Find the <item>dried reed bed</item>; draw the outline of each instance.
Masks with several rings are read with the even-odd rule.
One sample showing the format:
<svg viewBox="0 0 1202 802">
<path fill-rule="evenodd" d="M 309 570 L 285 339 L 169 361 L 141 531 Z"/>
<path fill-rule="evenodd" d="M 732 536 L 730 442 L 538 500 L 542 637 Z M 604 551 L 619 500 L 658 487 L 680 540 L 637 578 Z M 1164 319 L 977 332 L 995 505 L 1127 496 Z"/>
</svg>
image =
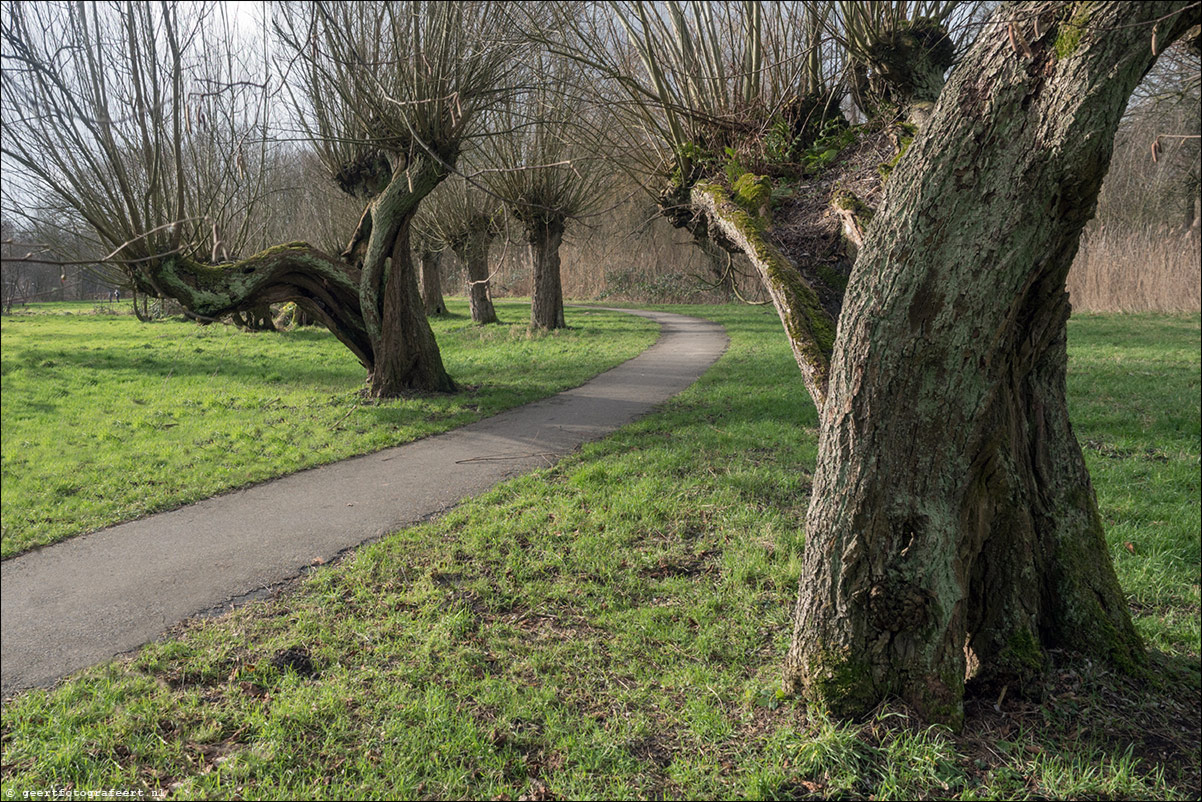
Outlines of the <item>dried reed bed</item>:
<svg viewBox="0 0 1202 802">
<path fill-rule="evenodd" d="M 1202 234 L 1196 225 L 1187 233 L 1154 231 L 1091 225 L 1083 235 L 1080 250 L 1071 268 L 1067 282 L 1074 311 L 1115 312 L 1198 313 L 1202 308 Z"/>
<path fill-rule="evenodd" d="M 575 300 L 645 303 L 722 303 L 737 300 L 728 285 L 715 286 L 726 267 L 725 256 L 708 253 L 695 245 L 687 232 L 671 227 L 646 195 L 632 195 L 601 215 L 581 221 L 570 221 L 561 254 L 564 297 Z M 1202 307 L 1202 235 L 1196 225 L 1187 234 L 1125 225 L 1105 225 L 1095 220 L 1086 230 L 1068 281 L 1074 311 L 1198 313 Z M 530 295 L 530 283 L 527 247 L 515 228 L 509 238 L 499 236 L 492 246 L 493 292 L 497 297 Z M 736 260 L 733 265 L 739 294 L 748 300 L 761 301 L 766 297 L 749 264 Z M 461 267 L 448 252 L 443 259 L 444 293 L 463 294 L 465 277 Z"/>
<path fill-rule="evenodd" d="M 561 252 L 561 280 L 565 298 L 576 300 L 645 303 L 722 303 L 737 300 L 729 285 L 719 281 L 728 266 L 724 255 L 712 256 L 693 243 L 689 233 L 672 227 L 645 194 L 631 194 L 600 215 L 569 222 Z M 515 227 L 508 237 L 498 237 L 489 253 L 494 297 L 527 296 L 531 293 L 528 248 Z M 759 300 L 764 294 L 749 265 L 735 261 L 733 274 L 740 294 L 749 300 Z M 465 277 L 461 266 L 448 254 L 444 254 L 444 292 L 463 294 Z"/>
</svg>

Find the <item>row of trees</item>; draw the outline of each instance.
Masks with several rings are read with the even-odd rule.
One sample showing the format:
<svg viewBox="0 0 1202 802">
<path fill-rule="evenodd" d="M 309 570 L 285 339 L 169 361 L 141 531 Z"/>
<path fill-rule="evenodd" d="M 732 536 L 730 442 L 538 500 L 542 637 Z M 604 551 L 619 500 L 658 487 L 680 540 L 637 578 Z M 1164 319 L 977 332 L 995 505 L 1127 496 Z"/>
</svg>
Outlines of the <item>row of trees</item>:
<svg viewBox="0 0 1202 802">
<path fill-rule="evenodd" d="M 1136 672 L 1145 660 L 1112 569 L 1081 452 L 1068 423 L 1065 395 L 1066 275 L 1108 167 L 1114 136 L 1132 93 L 1165 50 L 1182 37 L 1198 49 L 1199 6 L 1185 2 L 1107 3 L 1017 2 L 994 8 L 964 2 L 658 3 L 631 0 L 605 3 L 297 3 L 278 6 L 258 62 L 234 59 L 229 20 L 197 6 L 8 4 L 3 25 L 5 158 L 94 230 L 111 263 L 142 293 L 175 298 L 194 313 L 211 317 L 291 300 L 325 325 L 366 365 L 373 396 L 453 389 L 426 318 L 413 256 L 453 249 L 468 267 L 474 319 L 492 318 L 485 253 L 505 209 L 526 234 L 534 276 L 532 325 L 563 325 L 557 254 L 567 219 L 593 210 L 616 174 L 630 173 L 658 197 L 663 214 L 702 242 L 747 260 L 774 304 L 821 420 L 820 451 L 807 523 L 807 545 L 786 683 L 816 702 L 853 714 L 896 694 L 936 721 L 959 722 L 966 682 L 1021 684 L 1039 673 L 1047 649 L 1067 646 Z M 271 181 L 269 141 L 281 130 L 296 130 L 343 193 L 359 205 L 358 223 L 337 250 L 302 241 L 271 245 L 256 209 L 291 197 Z"/>
<path fill-rule="evenodd" d="M 4 30 L 6 155 L 39 190 L 86 221 L 96 234 L 103 262 L 121 270 L 137 292 L 176 299 L 195 314 L 210 318 L 292 300 L 330 328 L 368 368 L 370 393 L 384 398 L 412 390 L 452 390 L 419 299 L 410 247 L 417 205 L 456 170 L 478 170 L 470 189 L 504 203 L 526 231 L 535 275 L 533 327 L 552 328 L 564 325 L 557 259 L 565 222 L 601 197 L 592 159 L 576 154 L 573 100 L 565 91 L 570 74 L 559 60 L 549 82 L 539 53 L 522 50 L 527 42 L 500 3 L 416 3 L 406 4 L 313 4 L 282 7 L 272 21 L 275 61 L 235 57 L 235 28 L 219 6 L 10 4 Z M 340 189 L 360 204 L 359 224 L 334 250 L 305 243 L 269 245 L 271 206 L 320 198 L 321 193 L 279 186 L 279 154 L 267 146 L 290 126 L 300 130 Z M 47 38 L 47 31 L 66 31 L 67 44 Z M 470 194 L 451 190 L 443 206 Z M 458 235 L 438 246 L 461 249 Z"/>
</svg>

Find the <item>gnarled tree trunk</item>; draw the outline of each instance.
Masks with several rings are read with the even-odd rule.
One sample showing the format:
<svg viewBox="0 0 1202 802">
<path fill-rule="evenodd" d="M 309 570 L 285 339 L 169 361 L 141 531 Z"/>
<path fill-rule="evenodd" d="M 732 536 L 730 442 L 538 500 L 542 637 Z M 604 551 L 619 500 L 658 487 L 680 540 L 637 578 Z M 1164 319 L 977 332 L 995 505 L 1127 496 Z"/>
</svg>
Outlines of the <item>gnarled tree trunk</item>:
<svg viewBox="0 0 1202 802">
<path fill-rule="evenodd" d="M 441 252 L 437 251 L 423 251 L 420 256 L 421 268 L 421 292 L 424 306 L 427 316 L 437 316 L 444 315 L 447 311 L 445 301 L 442 294 L 440 268 Z"/>
<path fill-rule="evenodd" d="M 359 271 L 345 262 L 321 252 L 301 241 L 273 247 L 238 262 L 217 266 L 201 264 L 183 256 L 171 256 L 139 263 L 131 273 L 137 294 L 176 299 L 193 317 L 210 320 L 265 304 L 295 302 L 327 327 L 371 371 L 374 364 L 374 351 L 366 332 L 359 303 Z"/>
<path fill-rule="evenodd" d="M 409 236 L 412 221 L 419 202 L 447 175 L 442 165 L 429 156 L 417 155 L 406 161 L 397 157 L 392 178 L 383 191 L 372 200 L 347 251 L 352 258 L 362 253 L 359 299 L 366 331 L 372 346 L 374 361 L 369 378 L 370 393 L 377 397 L 396 397 L 411 391 L 452 391 L 456 387 L 446 372 L 420 296 Z"/>
<path fill-rule="evenodd" d="M 564 221 L 558 218 L 546 219 L 538 218 L 526 224 L 532 270 L 531 328 L 548 330 L 565 327 L 564 309 L 561 282 L 559 248 L 562 242 L 564 230 Z"/>
<path fill-rule="evenodd" d="M 490 276 L 487 259 L 489 247 L 493 235 L 488 229 L 478 229 L 470 232 L 454 243 L 454 251 L 466 267 L 470 317 L 475 323 L 483 325 L 498 322 L 491 296 Z"/>
<path fill-rule="evenodd" d="M 1020 683 L 1037 677 L 1047 648 L 1071 648 L 1129 671 L 1146 660 L 1112 567 L 1085 464 L 1068 419 L 1065 395 L 1067 297 L 1064 281 L 1109 162 L 1113 136 L 1129 95 L 1154 61 L 1152 38 L 1162 49 L 1198 20 L 1198 9 L 1185 3 L 1034 3 L 1003 5 L 941 95 L 928 126 L 894 172 L 849 281 L 831 364 L 829 394 L 821 410 L 820 451 L 807 523 L 807 542 L 786 683 L 839 714 L 862 714 L 888 695 L 904 698 L 929 719 L 958 724 L 967 674 L 983 682 Z"/>
<path fill-rule="evenodd" d="M 134 285 L 144 293 L 176 299 L 195 316 L 213 318 L 292 301 L 327 327 L 348 347 L 368 370 L 369 394 L 382 398 L 398 397 L 408 392 L 452 391 L 456 387 L 446 372 L 420 296 L 409 240 L 410 225 L 419 201 L 445 176 L 442 166 L 421 156 L 397 167 L 389 183 L 368 206 L 341 260 L 298 242 L 273 247 L 240 261 L 218 266 L 205 265 L 178 254 L 130 265 Z"/>
<path fill-rule="evenodd" d="M 369 379 L 371 395 L 383 398 L 396 397 L 412 391 L 431 392 L 452 392 L 456 386 L 445 370 L 437 344 L 424 310 L 411 253 L 408 219 L 397 232 L 387 273 L 381 282 L 378 328 L 372 327 L 368 331 L 374 331 L 373 344 L 376 361 Z"/>
</svg>

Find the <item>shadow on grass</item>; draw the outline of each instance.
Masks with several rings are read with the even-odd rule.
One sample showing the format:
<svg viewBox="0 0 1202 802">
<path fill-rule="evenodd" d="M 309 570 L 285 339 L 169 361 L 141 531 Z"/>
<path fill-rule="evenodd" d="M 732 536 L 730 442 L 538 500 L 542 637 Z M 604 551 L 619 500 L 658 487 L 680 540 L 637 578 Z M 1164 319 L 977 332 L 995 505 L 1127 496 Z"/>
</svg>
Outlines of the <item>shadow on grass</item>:
<svg viewBox="0 0 1202 802">
<path fill-rule="evenodd" d="M 87 371 L 129 371 L 153 377 L 219 376 L 257 384 L 286 366 L 276 366 L 272 352 L 248 353 L 237 351 L 221 351 L 220 346 L 205 348 L 181 356 L 178 348 L 154 350 L 118 345 L 111 345 L 82 351 L 59 348 L 24 348 L 22 355 L 5 366 L 5 373 L 21 368 L 32 371 L 67 369 Z M 316 352 L 313 359 L 299 359 L 293 354 L 287 358 L 286 370 L 290 381 L 309 384 L 344 385 L 349 381 L 360 381 L 362 369 L 348 352 L 345 360 L 323 359 Z"/>
<path fill-rule="evenodd" d="M 842 725 L 818 717 L 812 734 L 824 761 L 813 761 L 796 775 L 773 790 L 776 799 L 861 798 L 1074 798 L 1117 799 L 1140 798 L 1146 789 L 1171 787 L 1185 798 L 1198 798 L 1202 786 L 1197 705 L 1199 669 L 1196 657 L 1152 652 L 1146 681 L 1116 674 L 1078 655 L 1053 653 L 1042 686 L 1026 696 L 968 694 L 965 702 L 966 722 L 961 733 L 926 727 L 901 703 L 886 704 L 861 723 Z"/>
</svg>

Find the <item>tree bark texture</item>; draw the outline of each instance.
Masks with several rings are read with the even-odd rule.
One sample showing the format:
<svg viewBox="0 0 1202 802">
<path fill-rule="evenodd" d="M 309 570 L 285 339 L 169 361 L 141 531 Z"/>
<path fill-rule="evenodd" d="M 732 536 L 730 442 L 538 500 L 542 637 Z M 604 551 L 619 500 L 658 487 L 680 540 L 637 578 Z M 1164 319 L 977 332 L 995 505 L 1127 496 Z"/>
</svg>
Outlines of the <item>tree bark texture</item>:
<svg viewBox="0 0 1202 802">
<path fill-rule="evenodd" d="M 483 325 L 498 322 L 491 295 L 491 288 L 487 257 L 493 234 L 486 228 L 471 231 L 453 243 L 454 251 L 466 267 L 469 310 L 473 322 Z"/>
<path fill-rule="evenodd" d="M 420 296 L 409 237 L 411 224 L 420 200 L 430 193 L 446 175 L 444 168 L 430 157 L 418 155 L 394 168 L 393 178 L 387 186 L 370 204 L 348 251 L 352 256 L 360 251 L 359 243 L 363 243 L 359 298 L 365 327 L 373 349 L 374 361 L 369 380 L 370 395 L 383 398 L 397 397 L 412 391 L 450 392 L 456 388 L 445 369 Z"/>
<path fill-rule="evenodd" d="M 564 220 L 556 218 L 549 220 L 538 218 L 526 224 L 532 270 L 531 328 L 548 330 L 565 327 L 564 309 L 561 283 L 559 249 L 563 239 Z"/>
<path fill-rule="evenodd" d="M 183 256 L 172 256 L 139 264 L 132 277 L 140 293 L 178 300 L 189 312 L 201 318 L 212 319 L 266 304 L 294 302 L 331 330 L 340 341 L 349 348 L 370 372 L 374 363 L 374 354 L 360 311 L 358 290 L 359 270 L 302 242 L 296 242 L 273 247 L 238 262 L 219 266 L 202 264 Z"/>
<path fill-rule="evenodd" d="M 442 292 L 440 268 L 441 252 L 426 251 L 421 253 L 420 259 L 421 265 L 421 292 L 424 308 L 427 316 L 438 316 L 446 314 L 447 310 Z"/>
<path fill-rule="evenodd" d="M 807 519 L 807 542 L 785 685 L 841 716 L 865 713 L 885 697 L 900 696 L 930 720 L 959 724 L 967 674 L 981 682 L 1022 684 L 1038 676 L 1049 648 L 1070 648 L 1130 671 L 1138 671 L 1146 659 L 1116 579 L 1082 454 L 1069 422 L 1065 394 L 1067 298 L 1065 279 L 1110 160 L 1113 137 L 1129 95 L 1153 63 L 1153 25 L 1161 50 L 1199 20 L 1198 8 L 1184 3 L 1034 3 L 1004 4 L 942 92 L 927 127 L 895 170 L 850 277 L 831 362 L 829 393 L 821 411 L 820 450 Z"/>
</svg>

